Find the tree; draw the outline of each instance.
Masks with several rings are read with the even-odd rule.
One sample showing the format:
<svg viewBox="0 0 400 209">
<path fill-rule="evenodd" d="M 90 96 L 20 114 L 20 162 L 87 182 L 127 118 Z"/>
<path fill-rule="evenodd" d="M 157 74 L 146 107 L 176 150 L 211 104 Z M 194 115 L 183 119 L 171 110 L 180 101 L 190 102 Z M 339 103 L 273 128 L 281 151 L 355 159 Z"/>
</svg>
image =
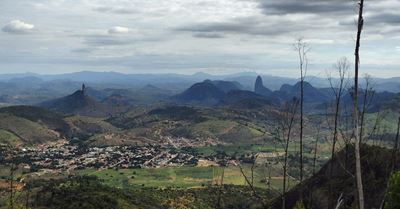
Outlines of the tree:
<svg viewBox="0 0 400 209">
<path fill-rule="evenodd" d="M 398 120 L 396 136 L 395 141 L 394 147 L 392 161 L 393 159 L 392 166 L 392 171 L 394 171 L 396 163 L 397 163 L 397 158 L 399 146 L 400 124 L 400 118 L 399 116 Z"/>
<path fill-rule="evenodd" d="M 365 114 L 367 109 L 370 105 L 372 101 L 374 94 L 374 92 L 372 88 L 370 83 L 371 81 L 371 76 L 367 74 L 366 74 L 364 78 L 365 82 L 365 88 L 363 94 L 363 99 L 362 108 L 360 116 L 360 134 L 359 139 L 361 144 L 363 142 L 364 132 L 364 128 Z"/>
<path fill-rule="evenodd" d="M 310 48 L 308 44 L 304 40 L 300 38 L 301 39 L 298 39 L 294 45 L 294 49 L 298 54 L 299 61 L 300 77 L 300 87 L 301 85 L 300 94 L 300 138 L 299 142 L 300 162 L 300 182 L 304 181 L 303 180 L 303 139 L 304 119 L 303 115 L 304 116 L 303 112 L 304 110 L 304 81 L 307 73 L 308 65 L 308 59 L 307 55 Z"/>
<path fill-rule="evenodd" d="M 400 201 L 395 202 L 395 199 L 399 200 L 400 198 L 400 173 L 399 171 L 396 175 L 394 173 L 398 159 L 397 160 L 399 146 L 400 128 L 400 116 L 398 119 L 397 127 L 397 131 L 393 149 L 391 171 L 392 178 L 388 183 L 384 197 L 381 203 L 380 209 L 387 208 L 391 209 L 394 208 L 399 208 L 400 206 Z"/>
<path fill-rule="evenodd" d="M 321 136 L 320 137 L 321 127 L 320 123 L 319 122 L 316 128 L 316 134 L 314 146 L 313 152 L 314 150 L 313 156 L 313 160 L 312 175 L 314 176 L 316 173 L 317 154 L 318 152 L 318 143 Z M 313 195 L 314 185 L 312 184 L 310 184 L 309 193 L 309 201 L 308 205 L 310 205 L 310 207 L 313 203 Z"/>
<path fill-rule="evenodd" d="M 363 28 L 364 22 L 363 14 L 364 4 L 364 0 L 360 0 L 358 3 L 359 9 L 357 25 L 357 31 L 355 51 L 355 63 L 354 86 L 354 113 L 353 117 L 354 121 L 354 128 L 355 146 L 356 168 L 356 177 L 358 196 L 358 203 L 359 209 L 364 209 L 364 196 L 363 192 L 362 173 L 360 154 L 360 131 L 358 103 L 358 78 L 359 72 L 360 56 L 359 52 L 360 48 L 361 36 Z"/>
<path fill-rule="evenodd" d="M 239 169 L 241 173 L 244 178 L 245 181 L 250 188 L 252 192 L 253 197 L 257 198 L 260 201 L 264 208 L 268 207 L 267 206 L 266 200 L 257 193 L 254 183 L 254 171 L 256 156 L 252 155 L 252 160 L 251 173 L 250 180 L 249 178 L 245 173 L 245 172 L 242 166 L 240 165 L 238 165 Z"/>
<path fill-rule="evenodd" d="M 339 133 L 338 129 L 340 112 L 341 104 L 344 91 L 346 83 L 345 82 L 346 75 L 348 71 L 350 66 L 349 62 L 346 57 L 342 57 L 344 58 L 339 59 L 335 65 L 335 67 L 337 71 L 339 76 L 339 80 L 337 85 L 333 84 L 333 78 L 330 76 L 328 79 L 330 83 L 330 85 L 335 97 L 334 106 L 334 122 L 333 135 L 331 153 L 331 159 L 333 160 L 335 156 L 335 149 L 338 138 L 338 133 Z M 332 208 L 333 203 L 332 190 L 332 183 L 330 183 L 329 188 L 329 208 Z M 333 163 L 330 164 L 329 179 L 331 179 L 333 175 Z"/>
<path fill-rule="evenodd" d="M 387 199 L 384 209 L 396 209 L 400 208 L 400 172 L 396 172 L 392 177 L 390 181 L 390 184 L 387 195 Z"/>
<path fill-rule="evenodd" d="M 11 163 L 10 172 L 9 181 L 10 189 L 9 187 L 10 193 L 8 203 L 8 208 L 10 209 L 14 209 L 15 207 L 15 193 L 14 189 L 15 185 L 14 186 L 15 177 L 15 173 L 17 168 L 16 167 L 14 163 Z"/>
<path fill-rule="evenodd" d="M 223 190 L 224 182 L 225 166 L 224 168 L 223 166 L 220 180 L 219 184 L 220 182 L 219 188 L 217 201 L 217 205 L 216 207 L 217 209 L 222 208 L 221 202 Z"/>
<path fill-rule="evenodd" d="M 283 172 L 282 197 L 282 209 L 286 209 L 286 202 L 285 195 L 287 188 L 286 189 L 287 178 L 288 156 L 288 150 L 292 133 L 292 130 L 294 123 L 296 115 L 299 102 L 298 100 L 294 98 L 292 102 L 289 102 L 285 105 L 281 122 L 282 139 L 283 139 L 284 150 L 285 154 L 284 155 Z"/>
</svg>

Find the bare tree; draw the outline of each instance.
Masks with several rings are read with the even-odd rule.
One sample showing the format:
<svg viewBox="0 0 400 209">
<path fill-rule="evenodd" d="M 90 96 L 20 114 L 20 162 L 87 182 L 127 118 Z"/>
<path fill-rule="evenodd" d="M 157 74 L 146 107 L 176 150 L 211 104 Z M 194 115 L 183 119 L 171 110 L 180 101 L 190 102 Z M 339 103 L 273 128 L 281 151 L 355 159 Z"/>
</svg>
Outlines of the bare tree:
<svg viewBox="0 0 400 209">
<path fill-rule="evenodd" d="M 317 132 L 314 146 L 313 161 L 313 165 L 312 172 L 313 176 L 315 175 L 316 171 L 317 154 L 318 150 L 318 144 L 320 136 L 320 133 L 321 127 L 319 123 L 317 126 Z M 313 184 L 310 184 L 309 193 L 310 200 L 309 201 L 309 205 L 312 206 L 313 202 Z"/>
<path fill-rule="evenodd" d="M 15 183 L 15 182 L 17 167 L 16 163 L 14 161 L 14 147 L 10 144 L 6 146 L 6 149 L 9 150 L 9 156 L 8 156 L 10 160 L 9 166 L 10 166 L 9 172 L 10 171 L 8 178 L 9 190 L 9 196 L 7 202 L 8 200 L 8 207 L 6 208 L 13 209 L 17 207 L 15 203 L 16 198 Z"/>
<path fill-rule="evenodd" d="M 363 142 L 364 132 L 364 125 L 365 115 L 367 110 L 372 102 L 374 96 L 374 92 L 371 86 L 371 76 L 367 74 L 366 74 L 364 78 L 365 82 L 365 88 L 363 94 L 363 99 L 362 108 L 360 116 L 360 134 L 359 139 L 361 144 Z"/>
<path fill-rule="evenodd" d="M 397 160 L 397 156 L 399 147 L 399 143 L 400 127 L 400 117 L 398 118 L 397 131 L 395 141 L 393 155 L 392 160 L 393 158 L 392 167 L 392 172 L 395 168 L 395 167 Z"/>
<path fill-rule="evenodd" d="M 294 100 L 290 103 L 286 103 L 281 123 L 281 127 L 282 135 L 284 145 L 284 149 L 285 155 L 284 153 L 283 171 L 282 200 L 282 209 L 286 209 L 286 202 L 285 195 L 287 188 L 287 179 L 288 157 L 288 151 L 293 128 L 296 115 L 299 102 L 297 99 L 292 99 Z"/>
<path fill-rule="evenodd" d="M 348 164 L 350 146 L 353 137 L 353 133 L 348 130 L 352 130 L 353 125 L 352 122 L 353 118 L 351 116 L 353 115 L 348 111 L 350 111 L 348 107 L 347 107 L 345 102 L 342 106 L 343 114 L 341 117 L 341 125 L 338 127 L 339 129 L 342 140 L 337 142 L 342 142 L 345 148 L 345 152 L 344 165 L 345 170 L 348 171 L 349 163 Z M 353 90 L 348 90 L 349 93 Z"/>
<path fill-rule="evenodd" d="M 359 54 L 361 38 L 364 22 L 363 14 L 364 4 L 364 0 L 360 0 L 358 3 L 359 9 L 357 25 L 357 31 L 355 51 L 355 63 L 354 86 L 354 125 L 355 148 L 356 166 L 356 177 L 358 196 L 358 203 L 359 209 L 364 209 L 364 196 L 362 178 L 362 173 L 360 151 L 360 141 L 359 137 L 360 135 L 360 131 L 358 101 L 358 78 L 359 74 L 360 54 Z"/>
<path fill-rule="evenodd" d="M 381 126 L 383 120 L 384 120 L 388 113 L 387 111 L 378 111 L 376 116 L 374 124 L 371 129 L 370 133 L 367 136 L 367 138 L 370 139 L 372 138 L 379 133 Z M 373 139 L 373 143 L 374 145 L 378 144 L 375 142 L 378 140 Z"/>
<path fill-rule="evenodd" d="M 14 209 L 15 207 L 15 193 L 14 189 L 15 185 L 14 186 L 15 177 L 16 167 L 14 163 L 11 163 L 10 172 L 9 181 L 10 189 L 9 187 L 10 192 L 9 199 L 9 207 L 10 209 Z"/>
<path fill-rule="evenodd" d="M 335 97 L 334 106 L 334 121 L 333 136 L 331 152 L 331 159 L 334 160 L 335 154 L 335 150 L 339 132 L 338 129 L 340 113 L 341 101 L 344 91 L 346 83 L 345 84 L 346 75 L 348 71 L 350 66 L 349 62 L 346 57 L 342 57 L 344 58 L 339 59 L 335 65 L 335 67 L 337 71 L 339 76 L 339 80 L 337 85 L 336 86 L 333 82 L 333 78 L 330 76 L 328 79 L 330 83 L 330 85 Z M 333 203 L 332 184 L 331 182 L 329 185 L 329 208 L 332 208 Z M 331 179 L 333 175 L 333 163 L 330 163 L 330 166 L 329 179 Z"/>
<path fill-rule="evenodd" d="M 300 137 L 299 143 L 300 161 L 300 182 L 304 181 L 303 180 L 303 139 L 304 119 L 303 115 L 304 107 L 304 81 L 307 73 L 308 65 L 308 59 L 307 55 L 310 48 L 308 44 L 304 40 L 300 38 L 301 39 L 298 39 L 294 45 L 294 49 L 298 54 L 299 61 L 300 77 L 300 83 L 301 87 L 300 92 Z"/>
<path fill-rule="evenodd" d="M 222 208 L 221 202 L 223 190 L 224 181 L 225 167 L 223 167 L 223 168 L 220 181 L 218 196 L 216 209 L 217 208 L 218 209 Z"/>
<path fill-rule="evenodd" d="M 258 198 L 256 199 L 260 200 L 260 201 L 263 206 L 264 207 L 268 206 L 267 205 L 264 198 L 257 193 L 254 183 L 253 179 L 252 178 L 254 177 L 250 177 L 251 179 L 246 175 L 244 170 L 242 166 L 240 165 L 238 165 L 239 168 L 241 173 L 244 178 L 245 181 L 250 188 L 252 192 L 253 197 Z M 251 171 L 251 176 L 255 175 L 254 174 L 254 170 L 253 170 L 255 162 L 255 160 L 254 159 Z"/>
<path fill-rule="evenodd" d="M 314 146 L 313 164 L 313 167 L 312 172 L 314 176 L 316 172 L 316 164 L 317 158 L 318 148 L 318 144 L 320 136 L 321 125 L 317 125 L 317 133 Z"/>
</svg>

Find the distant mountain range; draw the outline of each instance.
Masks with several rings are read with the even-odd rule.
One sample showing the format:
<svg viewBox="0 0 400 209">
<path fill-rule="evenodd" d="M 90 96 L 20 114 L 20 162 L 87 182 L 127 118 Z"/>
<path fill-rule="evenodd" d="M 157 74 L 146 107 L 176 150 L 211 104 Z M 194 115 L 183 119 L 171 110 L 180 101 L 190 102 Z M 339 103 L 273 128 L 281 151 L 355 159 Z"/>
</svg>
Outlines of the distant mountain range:
<svg viewBox="0 0 400 209">
<path fill-rule="evenodd" d="M 252 72 L 247 72 L 224 75 L 214 75 L 203 73 L 196 73 L 191 75 L 173 74 L 126 74 L 114 72 L 99 72 L 83 71 L 81 72 L 52 75 L 45 75 L 32 73 L 14 74 L 0 74 L 0 83 L 21 83 L 27 81 L 29 82 L 27 84 L 55 81 L 59 82 L 63 81 L 76 82 L 80 83 L 84 82 L 94 86 L 103 85 L 107 84 L 108 88 L 121 87 L 142 87 L 148 84 L 151 84 L 161 88 L 168 87 L 168 89 L 182 90 L 182 87 L 186 88 L 195 83 L 203 81 L 207 79 L 214 80 L 237 81 L 247 90 L 252 90 L 254 85 L 254 78 L 259 74 Z M 392 78 L 373 78 L 374 89 L 381 91 L 400 92 L 400 77 L 396 77 Z M 262 78 L 266 87 L 272 90 L 277 90 L 284 84 L 294 85 L 299 81 L 298 79 L 267 75 L 261 75 Z M 329 87 L 329 83 L 327 79 L 322 77 L 308 76 L 305 80 L 317 88 Z M 363 86 L 363 81 L 360 79 L 361 86 Z"/>
<path fill-rule="evenodd" d="M 255 93 L 251 91 L 243 90 L 244 89 L 238 82 L 234 81 L 216 81 L 206 80 L 195 84 L 182 93 L 175 96 L 170 99 L 173 101 L 182 104 L 187 104 L 209 106 L 238 106 L 237 102 L 238 103 L 244 100 L 262 100 L 262 104 L 270 104 L 266 97 Z M 243 104 L 242 102 L 242 107 L 244 107 Z"/>
<path fill-rule="evenodd" d="M 273 103 L 278 104 L 282 102 L 289 101 L 295 98 L 299 98 L 300 92 L 300 81 L 294 85 L 284 84 L 279 90 L 273 91 L 264 86 L 262 78 L 259 76 L 255 79 L 254 91 L 243 90 L 235 81 L 213 81 L 207 80 L 195 84 L 182 93 L 175 96 L 174 99 L 179 102 L 207 105 L 221 105 L 232 104 L 232 102 L 238 102 L 245 99 L 259 99 L 268 100 L 270 104 Z M 330 93 L 331 89 L 320 88 L 320 89 L 313 87 L 310 83 L 306 82 L 304 83 L 305 99 L 305 103 L 322 103 L 331 101 L 333 98 L 333 93 Z"/>
<path fill-rule="evenodd" d="M 295 98 L 300 99 L 301 83 L 299 82 L 293 85 L 287 84 L 282 85 L 280 89 L 273 91 L 264 86 L 262 77 L 258 76 L 255 80 L 254 91 L 243 90 L 235 81 L 214 81 L 206 80 L 193 85 L 182 93 L 172 97 L 172 101 L 182 104 L 200 105 L 207 106 L 231 106 L 245 108 L 250 108 L 261 107 L 267 105 L 273 105 L 278 106 Z M 335 99 L 335 95 L 332 88 L 317 88 L 307 82 L 304 82 L 304 100 L 307 110 L 312 111 L 325 110 Z M 369 94 L 373 95 L 373 99 L 369 102 L 366 107 L 368 111 L 375 112 L 384 107 L 396 110 L 396 101 L 400 98 L 399 94 L 388 92 L 382 92 L 374 91 Z M 352 104 L 351 92 L 344 90 L 342 101 L 343 106 L 351 108 Z M 364 101 L 364 90 L 360 89 L 360 96 L 359 105 L 362 106 Z"/>
<path fill-rule="evenodd" d="M 193 104 L 210 106 L 217 105 L 230 105 L 237 106 L 273 104 L 278 104 L 299 96 L 300 86 L 297 79 L 264 75 L 259 75 L 250 72 L 217 76 L 204 73 L 198 73 L 191 75 L 167 74 L 125 74 L 113 72 L 83 72 L 55 75 L 43 75 L 30 73 L 22 74 L 0 74 L 0 106 L 18 105 L 53 104 L 50 109 L 57 109 L 55 104 L 66 103 L 64 107 L 60 108 L 61 112 L 77 113 L 66 109 L 73 107 L 72 103 L 59 99 L 80 97 L 82 103 L 89 104 L 101 110 L 102 114 L 106 115 L 126 110 L 125 106 L 145 105 L 168 102 L 183 104 Z M 309 76 L 305 81 L 305 102 L 309 104 L 319 104 L 332 102 L 333 95 L 327 79 Z M 372 82 L 377 98 L 391 99 L 395 92 L 400 92 L 400 78 L 393 78 L 385 79 L 375 78 Z M 73 95 L 69 95 L 81 87 L 82 82 L 91 87 L 86 88 L 86 94 L 87 98 L 80 96 L 79 92 Z M 377 102 L 376 108 L 382 105 L 382 100 Z M 109 105 L 113 105 L 115 110 L 110 110 Z M 361 81 L 361 90 L 363 85 Z"/>
</svg>

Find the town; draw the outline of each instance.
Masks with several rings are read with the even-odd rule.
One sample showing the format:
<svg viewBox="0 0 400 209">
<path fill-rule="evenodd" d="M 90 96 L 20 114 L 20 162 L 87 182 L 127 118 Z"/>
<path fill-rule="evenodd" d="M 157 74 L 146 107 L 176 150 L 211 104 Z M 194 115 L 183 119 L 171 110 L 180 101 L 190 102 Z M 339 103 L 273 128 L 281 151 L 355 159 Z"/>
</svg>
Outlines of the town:
<svg viewBox="0 0 400 209">
<path fill-rule="evenodd" d="M 138 146 L 123 146 L 101 147 L 89 147 L 73 145 L 67 142 L 49 144 L 32 147 L 22 147 L 18 149 L 11 150 L 4 147 L 0 150 L 0 163 L 8 164 L 13 163 L 23 167 L 31 172 L 36 172 L 40 170 L 49 170 L 55 172 L 69 172 L 76 170 L 90 168 L 100 169 L 119 168 L 125 169 L 132 168 L 148 168 L 171 167 L 204 165 L 205 162 L 210 165 L 223 166 L 229 164 L 238 164 L 229 156 L 202 156 L 194 152 L 190 149 L 176 149 L 169 146 L 156 145 Z"/>
</svg>

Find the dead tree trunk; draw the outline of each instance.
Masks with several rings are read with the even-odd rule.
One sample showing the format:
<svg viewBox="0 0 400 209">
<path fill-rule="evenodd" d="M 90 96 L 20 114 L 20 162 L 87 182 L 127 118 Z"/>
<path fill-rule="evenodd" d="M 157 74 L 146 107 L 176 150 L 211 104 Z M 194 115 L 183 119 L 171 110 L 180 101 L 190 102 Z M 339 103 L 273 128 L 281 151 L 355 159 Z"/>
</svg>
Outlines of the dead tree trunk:
<svg viewBox="0 0 400 209">
<path fill-rule="evenodd" d="M 364 21 L 363 16 L 364 0 L 360 0 L 359 5 L 359 12 L 358 17 L 357 32 L 355 52 L 355 66 L 354 89 L 354 126 L 355 146 L 356 168 L 356 177 L 358 196 L 358 203 L 359 209 L 364 209 L 364 198 L 362 178 L 361 158 L 360 155 L 360 140 L 359 138 L 360 134 L 359 125 L 360 127 L 359 121 L 358 98 L 358 80 L 359 70 L 360 58 L 359 54 L 361 35 L 363 28 L 363 23 Z"/>
<path fill-rule="evenodd" d="M 397 132 L 395 142 L 394 151 L 395 149 L 395 154 L 393 158 L 395 159 L 393 159 L 394 161 L 393 166 L 393 170 L 395 169 L 395 165 L 397 161 L 397 155 L 399 143 L 400 127 L 400 118 L 399 116 L 397 128 Z"/>
</svg>

